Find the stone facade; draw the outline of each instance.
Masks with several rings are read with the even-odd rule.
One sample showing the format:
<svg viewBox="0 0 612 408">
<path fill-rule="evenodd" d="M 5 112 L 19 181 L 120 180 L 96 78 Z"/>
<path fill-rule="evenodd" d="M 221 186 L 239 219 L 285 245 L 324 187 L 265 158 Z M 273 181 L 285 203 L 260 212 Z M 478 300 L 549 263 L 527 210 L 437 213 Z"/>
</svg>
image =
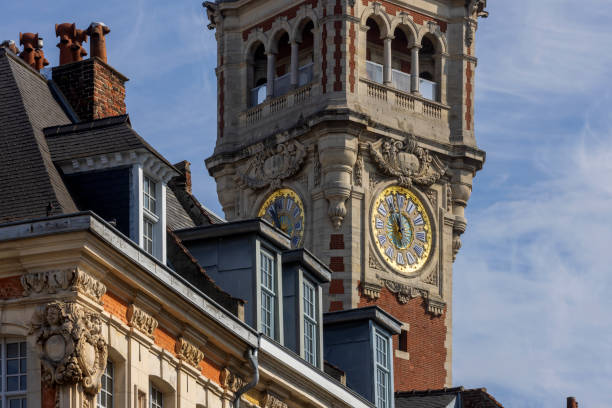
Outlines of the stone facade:
<svg viewBox="0 0 612 408">
<path fill-rule="evenodd" d="M 400 1 L 307 0 L 299 3 L 277 0 L 206 3 L 211 28 L 215 28 L 218 45 L 219 123 L 217 143 L 213 155 L 205 161 L 216 182 L 220 201 L 228 221 L 256 217 L 264 200 L 279 187 L 295 190 L 304 204 L 305 222 L 304 246 L 326 261 L 333 273 L 324 304 L 329 312 L 376 303 L 411 327 L 437 326 L 435 330 L 408 330 L 409 349 L 396 358 L 396 391 L 452 385 L 452 265 L 466 227 L 464 211 L 471 192 L 472 179 L 484 162 L 485 154 L 476 147 L 473 122 L 474 74 L 477 60 L 474 55 L 474 31 L 487 3 L 483 0 L 459 1 L 404 0 Z M 432 236 L 431 253 L 422 268 L 411 274 L 396 273 L 376 249 L 370 221 L 376 196 L 389 186 L 406 186 L 421 200 L 431 221 Z M 304 55 L 312 64 L 310 81 L 301 83 L 297 80 Z M 253 89 L 265 80 L 266 100 L 253 101 Z M 395 76 L 410 78 L 408 88 L 399 89 Z M 381 80 L 377 82 L 368 70 L 380 66 Z M 427 350 L 415 346 L 428 339 L 435 349 Z M 395 43 L 405 37 L 405 51 Z M 433 90 L 429 96 L 424 93 L 427 83 Z M 382 63 L 373 63 L 380 56 Z"/>
</svg>

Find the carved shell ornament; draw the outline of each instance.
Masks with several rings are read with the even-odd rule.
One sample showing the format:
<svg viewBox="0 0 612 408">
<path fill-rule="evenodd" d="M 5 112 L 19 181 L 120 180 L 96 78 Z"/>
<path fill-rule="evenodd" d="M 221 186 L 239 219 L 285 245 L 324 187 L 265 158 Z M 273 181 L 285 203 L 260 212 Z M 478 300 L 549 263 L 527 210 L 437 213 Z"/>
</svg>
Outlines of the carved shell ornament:
<svg viewBox="0 0 612 408">
<path fill-rule="evenodd" d="M 374 143 L 368 143 L 368 148 L 370 156 L 377 167 L 381 172 L 389 176 L 396 177 L 400 186 L 409 187 L 414 183 L 424 186 L 429 186 L 435 183 L 446 172 L 447 166 L 436 156 L 432 154 L 427 150 L 418 146 L 412 135 L 408 135 L 404 142 L 389 138 L 383 138 Z"/>
<path fill-rule="evenodd" d="M 38 308 L 33 316 L 31 327 L 36 336 L 42 367 L 42 380 L 48 384 L 53 385 L 81 383 L 85 392 L 91 396 L 95 396 L 99 392 L 101 385 L 101 377 L 105 370 L 107 361 L 107 344 L 101 332 L 101 322 L 97 314 L 87 311 L 78 304 L 55 301 Z"/>
<path fill-rule="evenodd" d="M 250 159 L 244 168 L 244 172 L 239 172 L 239 181 L 243 187 L 248 187 L 254 189 L 260 189 L 269 186 L 273 188 L 280 188 L 281 181 L 294 175 L 299 171 L 306 155 L 306 149 L 299 141 L 289 141 L 269 148 L 265 148 Z"/>
</svg>

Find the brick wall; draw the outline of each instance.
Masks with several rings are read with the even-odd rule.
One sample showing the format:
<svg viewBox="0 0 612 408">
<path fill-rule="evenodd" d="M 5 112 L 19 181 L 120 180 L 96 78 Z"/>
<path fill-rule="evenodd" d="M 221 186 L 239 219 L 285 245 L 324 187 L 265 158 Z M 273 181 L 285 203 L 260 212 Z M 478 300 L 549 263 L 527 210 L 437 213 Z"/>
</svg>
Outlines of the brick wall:
<svg viewBox="0 0 612 408">
<path fill-rule="evenodd" d="M 0 299 L 7 299 L 18 298 L 23 296 L 23 288 L 21 284 L 21 275 L 16 276 L 8 277 L 0 279 Z"/>
<path fill-rule="evenodd" d="M 372 301 L 362 295 L 358 307 L 377 305 L 404 323 L 408 324 L 409 328 L 406 334 L 405 343 L 408 359 L 397 356 L 395 350 L 399 349 L 400 336 L 394 336 L 394 377 L 395 391 L 403 391 L 433 389 L 439 389 L 445 387 L 446 373 L 445 364 L 447 352 L 445 345 L 446 336 L 445 315 L 436 317 L 427 313 L 424 299 L 417 297 L 410 300 L 405 304 L 400 304 L 395 295 L 383 287 L 379 299 Z"/>
<path fill-rule="evenodd" d="M 98 58 L 91 58 L 85 60 L 54 67 L 52 71 L 53 80 L 57 85 L 81 120 L 87 121 L 126 114 L 125 95 L 125 83 L 128 79 Z"/>
<path fill-rule="evenodd" d="M 126 301 L 122 299 L 118 296 L 110 292 L 106 292 L 101 298 L 103 305 L 105 311 L 118 318 L 125 324 L 127 324 L 127 315 L 128 305 Z"/>
</svg>

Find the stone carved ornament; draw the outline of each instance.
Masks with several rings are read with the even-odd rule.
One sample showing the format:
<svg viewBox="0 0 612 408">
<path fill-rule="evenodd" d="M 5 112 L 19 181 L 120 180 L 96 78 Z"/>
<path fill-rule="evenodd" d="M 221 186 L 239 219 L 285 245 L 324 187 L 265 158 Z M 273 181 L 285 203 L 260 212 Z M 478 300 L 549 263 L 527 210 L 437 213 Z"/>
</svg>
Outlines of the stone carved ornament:
<svg viewBox="0 0 612 408">
<path fill-rule="evenodd" d="M 197 367 L 204 358 L 204 354 L 197 346 L 181 337 L 176 341 L 175 350 L 178 358 L 184 360 L 193 366 Z"/>
<path fill-rule="evenodd" d="M 220 376 L 220 381 L 223 388 L 228 389 L 233 392 L 236 392 L 246 384 L 243 378 L 238 375 L 234 372 L 228 367 L 224 367 L 221 371 Z"/>
<path fill-rule="evenodd" d="M 267 391 L 263 399 L 263 408 L 288 408 L 288 406 L 286 402 L 285 402 L 277 396 L 268 392 Z"/>
<path fill-rule="evenodd" d="M 394 281 L 377 277 L 380 281 L 390 292 L 395 294 L 398 300 L 401 304 L 405 304 L 410 300 L 418 296 L 422 297 L 426 300 L 427 308 L 427 312 L 439 317 L 443 312 L 445 305 L 445 303 L 441 300 L 432 299 L 428 290 L 414 287 Z M 433 269 L 437 271 L 437 268 Z"/>
<path fill-rule="evenodd" d="M 269 186 L 275 189 L 280 187 L 281 181 L 294 175 L 299 171 L 306 155 L 306 150 L 303 144 L 295 140 L 267 148 L 253 156 L 246 164 L 244 172 L 239 173 L 239 182 L 243 188 L 248 187 L 254 189 L 260 189 Z"/>
<path fill-rule="evenodd" d="M 99 302 L 101 297 L 106 291 L 106 286 L 87 273 L 77 268 L 70 268 L 72 269 L 56 270 L 34 273 L 30 273 L 22 275 L 21 282 L 24 289 L 24 296 L 28 296 L 33 293 L 40 294 L 54 294 L 61 291 L 71 291 L 83 293 Z"/>
<path fill-rule="evenodd" d="M 425 186 L 429 186 L 437 181 L 446 172 L 447 166 L 440 161 L 437 156 L 433 155 L 427 150 L 418 146 L 416 141 L 412 135 L 408 135 L 404 142 L 389 138 L 382 138 L 378 141 L 374 143 L 368 143 L 368 148 L 370 156 L 377 167 L 381 172 L 389 176 L 396 177 L 400 185 L 406 187 L 410 187 L 413 183 Z"/>
<path fill-rule="evenodd" d="M 150 315 L 138 307 L 131 303 L 127 312 L 128 326 L 136 328 L 143 332 L 152 338 L 155 330 L 158 326 L 158 321 Z"/>
<path fill-rule="evenodd" d="M 50 385 L 59 385 L 81 383 L 84 391 L 90 396 L 94 396 L 99 392 L 101 385 L 100 379 L 106 368 L 108 350 L 106 342 L 101 332 L 101 323 L 98 314 L 87 311 L 78 304 L 55 301 L 43 306 L 38 307 L 32 318 L 31 333 L 35 333 L 42 366 L 42 380 Z"/>
</svg>

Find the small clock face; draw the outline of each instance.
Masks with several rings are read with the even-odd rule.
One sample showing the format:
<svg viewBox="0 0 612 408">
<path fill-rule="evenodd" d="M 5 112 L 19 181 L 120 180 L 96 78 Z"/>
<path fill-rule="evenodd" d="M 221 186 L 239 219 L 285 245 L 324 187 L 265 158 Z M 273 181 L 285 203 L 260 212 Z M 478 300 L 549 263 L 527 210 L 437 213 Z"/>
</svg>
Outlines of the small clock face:
<svg viewBox="0 0 612 408">
<path fill-rule="evenodd" d="M 291 237 L 291 244 L 292 248 L 297 248 L 303 246 L 304 222 L 304 209 L 302 201 L 296 193 L 290 189 L 279 189 L 270 195 L 259 210 L 258 216 L 265 219 L 286 233 Z"/>
<path fill-rule="evenodd" d="M 380 255 L 393 270 L 404 273 L 414 272 L 424 265 L 430 254 L 432 246 L 432 230 L 429 217 L 422 203 L 416 195 L 409 189 L 397 186 L 391 186 L 382 191 L 375 199 L 371 216 L 371 229 L 375 245 Z"/>
</svg>

